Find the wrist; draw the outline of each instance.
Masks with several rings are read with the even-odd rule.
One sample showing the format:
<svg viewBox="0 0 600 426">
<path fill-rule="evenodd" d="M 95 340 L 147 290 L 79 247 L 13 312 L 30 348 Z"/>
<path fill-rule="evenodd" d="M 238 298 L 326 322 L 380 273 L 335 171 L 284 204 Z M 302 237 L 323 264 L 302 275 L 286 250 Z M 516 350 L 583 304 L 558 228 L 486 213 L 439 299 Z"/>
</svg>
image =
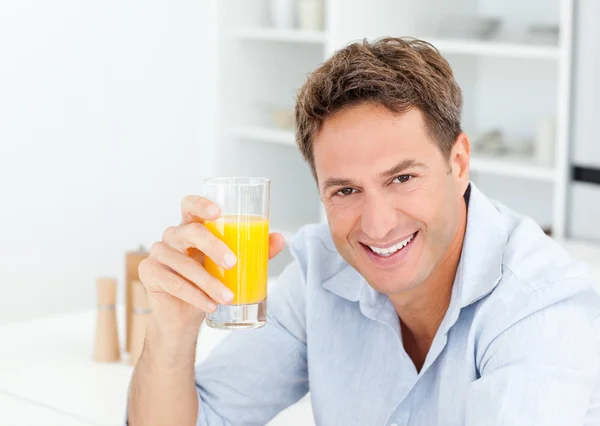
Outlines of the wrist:
<svg viewBox="0 0 600 426">
<path fill-rule="evenodd" d="M 195 363 L 195 352 L 198 335 L 198 329 L 188 330 L 176 333 L 166 332 L 159 327 L 154 321 L 149 321 L 147 328 L 143 354 L 164 366 L 183 366 Z"/>
</svg>

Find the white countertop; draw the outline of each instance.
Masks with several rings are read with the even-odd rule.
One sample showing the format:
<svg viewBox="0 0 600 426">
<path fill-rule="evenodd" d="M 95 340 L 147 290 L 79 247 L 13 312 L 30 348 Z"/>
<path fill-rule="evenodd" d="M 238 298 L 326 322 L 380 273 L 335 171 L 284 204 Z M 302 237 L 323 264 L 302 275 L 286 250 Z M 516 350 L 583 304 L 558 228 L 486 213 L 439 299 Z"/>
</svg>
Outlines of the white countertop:
<svg viewBox="0 0 600 426">
<path fill-rule="evenodd" d="M 125 353 L 120 363 L 97 363 L 92 361 L 96 315 L 95 310 L 43 319 L 16 323 L 0 326 L 0 425 L 15 426 L 113 426 L 122 425 L 126 406 L 126 394 L 133 367 L 129 365 Z M 268 425 L 277 426 L 314 425 L 309 399 L 305 399 L 281 413 Z M 210 351 L 228 332 L 202 327 L 198 344 L 197 361 L 204 359 Z M 124 323 L 123 308 L 119 307 L 118 314 L 121 336 Z"/>
<path fill-rule="evenodd" d="M 69 414 L 62 413 L 54 408 L 36 404 L 32 404 L 31 402 L 15 396 L 0 393 L 0 425 L 11 426 L 35 426 L 39 425 L 50 426 L 87 426 L 93 423 L 78 419 Z"/>
</svg>

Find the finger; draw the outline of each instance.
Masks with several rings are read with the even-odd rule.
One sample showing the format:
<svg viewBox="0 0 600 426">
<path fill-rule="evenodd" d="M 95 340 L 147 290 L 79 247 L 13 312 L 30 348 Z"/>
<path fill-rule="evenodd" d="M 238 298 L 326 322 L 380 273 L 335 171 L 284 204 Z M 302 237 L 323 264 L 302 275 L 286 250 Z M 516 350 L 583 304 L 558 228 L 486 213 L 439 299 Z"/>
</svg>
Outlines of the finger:
<svg viewBox="0 0 600 426">
<path fill-rule="evenodd" d="M 194 222 L 168 228 L 163 234 L 162 241 L 180 252 L 188 254 L 188 249 L 194 248 L 200 251 L 210 258 L 216 263 L 227 269 L 233 267 L 237 261 L 236 257 L 226 244 L 209 231 L 203 224 Z"/>
<path fill-rule="evenodd" d="M 191 258 L 162 242 L 157 242 L 151 247 L 150 256 L 160 264 L 169 268 L 185 279 L 197 286 L 210 297 L 214 300 L 224 304 L 231 302 L 234 297 L 233 292 L 229 289 L 219 280 L 208 273 L 201 265 Z"/>
<path fill-rule="evenodd" d="M 205 258 L 204 253 L 194 248 L 189 248 L 186 253 L 189 257 L 197 262 L 202 265 L 204 265 L 204 260 Z"/>
<path fill-rule="evenodd" d="M 181 206 L 182 220 L 182 224 L 206 220 L 215 219 L 221 214 L 218 205 L 204 197 L 197 195 L 190 195 L 183 198 Z"/>
<path fill-rule="evenodd" d="M 285 247 L 285 243 L 286 245 L 285 239 L 282 234 L 278 233 L 271 233 L 269 236 L 269 259 L 271 259 L 281 252 Z"/>
<path fill-rule="evenodd" d="M 164 292 L 185 302 L 205 312 L 214 312 L 217 308 L 216 303 L 200 289 L 183 278 L 169 271 L 163 266 L 155 260 L 151 258 L 147 258 L 144 263 L 140 264 L 140 278 L 146 287 L 154 291 L 159 288 Z"/>
</svg>

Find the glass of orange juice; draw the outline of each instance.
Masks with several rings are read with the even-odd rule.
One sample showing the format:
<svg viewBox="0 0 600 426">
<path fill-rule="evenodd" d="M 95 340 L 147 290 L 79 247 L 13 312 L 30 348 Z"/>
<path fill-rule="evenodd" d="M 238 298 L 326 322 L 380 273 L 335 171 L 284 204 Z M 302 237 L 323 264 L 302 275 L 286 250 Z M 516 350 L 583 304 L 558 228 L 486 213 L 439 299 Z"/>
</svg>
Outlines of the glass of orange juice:
<svg viewBox="0 0 600 426">
<path fill-rule="evenodd" d="M 205 321 L 209 327 L 221 329 L 251 329 L 263 326 L 266 322 L 268 266 L 269 236 L 269 212 L 270 182 L 267 178 L 251 177 L 217 177 L 204 180 L 205 197 L 216 203 L 221 208 L 221 215 L 215 220 L 204 222 L 205 226 L 231 249 L 237 259 L 236 265 L 230 269 L 225 269 L 206 256 L 204 267 L 209 273 L 223 282 L 235 295 L 230 305 L 219 305 L 216 311 L 208 314 Z"/>
</svg>

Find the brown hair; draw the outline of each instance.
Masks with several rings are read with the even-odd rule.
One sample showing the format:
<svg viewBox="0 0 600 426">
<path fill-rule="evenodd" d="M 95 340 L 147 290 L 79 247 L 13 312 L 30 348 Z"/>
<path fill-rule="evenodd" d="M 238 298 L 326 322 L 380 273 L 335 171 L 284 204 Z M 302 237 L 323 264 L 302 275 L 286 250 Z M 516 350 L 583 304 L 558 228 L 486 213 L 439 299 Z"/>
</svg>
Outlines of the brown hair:
<svg viewBox="0 0 600 426">
<path fill-rule="evenodd" d="M 312 145 L 326 118 L 347 107 L 365 102 L 370 102 L 382 105 L 391 112 L 400 114 L 416 107 L 423 113 L 428 132 L 446 159 L 448 159 L 455 141 L 461 131 L 462 94 L 450 66 L 435 47 L 425 41 L 409 38 L 396 38 L 388 37 L 371 42 L 365 40 L 353 43 L 338 51 L 329 59 L 312 72 L 298 93 L 295 110 L 297 145 L 316 179 Z"/>
</svg>

